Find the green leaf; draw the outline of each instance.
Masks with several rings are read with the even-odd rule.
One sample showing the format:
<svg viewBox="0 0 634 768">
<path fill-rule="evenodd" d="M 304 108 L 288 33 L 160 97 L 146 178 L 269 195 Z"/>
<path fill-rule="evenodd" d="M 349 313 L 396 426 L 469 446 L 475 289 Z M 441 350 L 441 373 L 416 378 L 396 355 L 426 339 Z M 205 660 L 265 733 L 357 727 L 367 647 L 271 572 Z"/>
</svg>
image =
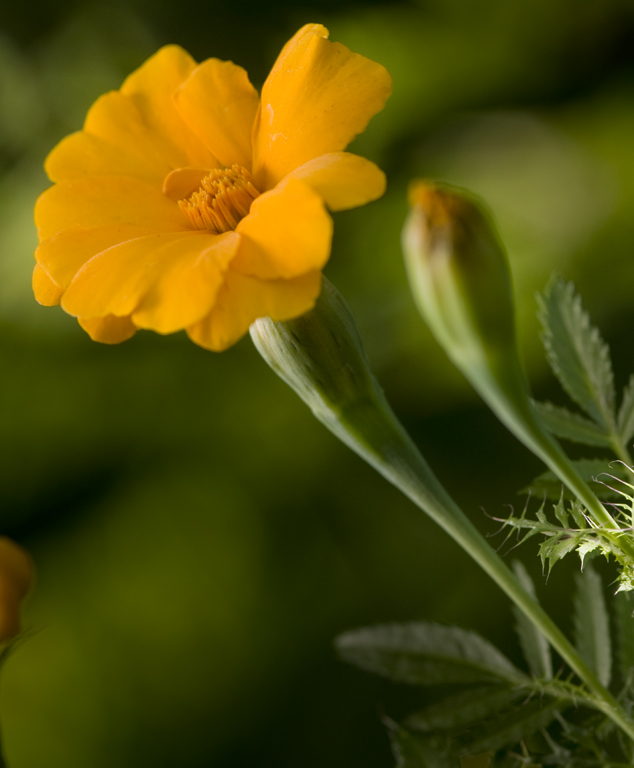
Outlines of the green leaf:
<svg viewBox="0 0 634 768">
<path fill-rule="evenodd" d="M 491 750 L 496 750 L 515 744 L 528 738 L 540 729 L 549 725 L 556 717 L 558 712 L 563 710 L 571 705 L 571 701 L 544 699 L 536 699 L 509 712 L 499 715 L 493 719 L 482 724 L 454 742 L 454 747 L 460 755 L 477 754 Z"/>
<path fill-rule="evenodd" d="M 552 679 L 552 665 L 549 645 L 545 637 L 517 606 L 512 607 L 516 622 L 516 630 L 519 637 L 521 648 L 532 675 L 538 678 Z M 533 582 L 522 563 L 516 560 L 512 563 L 514 571 L 518 579 L 524 588 L 532 597 L 537 599 Z"/>
<path fill-rule="evenodd" d="M 623 681 L 627 681 L 634 670 L 634 594 L 630 592 L 621 592 L 615 597 L 614 606 L 617 646 L 617 657 L 619 672 Z"/>
<path fill-rule="evenodd" d="M 550 281 L 545 293 L 537 296 L 540 309 L 539 316 L 543 330 L 543 340 L 550 365 L 566 392 L 589 416 L 608 430 L 614 429 L 614 417 L 615 397 L 612 367 L 608 348 L 582 306 L 581 300 L 572 283 L 567 283 L 559 278 Z"/>
<path fill-rule="evenodd" d="M 564 407 L 556 406 L 548 402 L 532 402 L 546 429 L 558 438 L 562 438 L 577 443 L 594 446 L 605 447 L 611 447 L 610 437 L 605 428 L 581 415 L 570 411 Z"/>
<path fill-rule="evenodd" d="M 561 531 L 560 533 L 546 539 L 539 547 L 539 554 L 543 568 L 548 561 L 548 571 L 549 575 L 556 563 L 578 547 L 584 537 L 584 533 L 570 533 L 566 531 Z"/>
<path fill-rule="evenodd" d="M 436 736 L 422 736 L 418 734 L 414 734 L 395 724 L 390 724 L 389 732 L 392 749 L 397 762 L 397 768 L 460 768 L 459 758 L 451 752 L 449 739 Z"/>
<path fill-rule="evenodd" d="M 584 508 L 582 504 L 578 501 L 574 500 L 570 508 L 570 512 L 575 521 L 577 528 L 583 530 L 588 528 L 588 523 L 584 513 Z"/>
<path fill-rule="evenodd" d="M 606 483 L 612 484 L 611 478 L 600 476 L 605 474 L 612 475 L 623 480 L 631 480 L 632 475 L 622 464 L 606 459 L 581 459 L 571 462 L 581 476 L 589 485 L 592 491 L 601 499 L 615 499 L 619 494 L 607 487 Z M 520 491 L 520 493 L 528 493 L 539 498 L 545 497 L 554 500 L 559 500 L 563 489 L 565 498 L 570 500 L 574 497 L 562 484 L 555 474 L 550 471 L 546 471 L 533 480 L 530 485 Z"/>
<path fill-rule="evenodd" d="M 583 569 L 584 565 L 585 557 L 592 552 L 600 548 L 601 546 L 601 541 L 596 538 L 587 538 L 580 543 L 577 549 L 577 552 L 580 558 L 581 562 L 581 568 Z"/>
<path fill-rule="evenodd" d="M 618 433 L 623 445 L 625 445 L 631 440 L 634 435 L 634 374 L 632 374 L 627 385 L 624 389 L 621 405 L 618 412 L 617 425 Z"/>
<path fill-rule="evenodd" d="M 587 564 L 583 572 L 576 575 L 576 593 L 574 599 L 574 616 L 575 642 L 580 655 L 587 664 L 595 673 L 602 684 L 608 687 L 611 677 L 611 668 L 612 662 L 610 633 L 608 616 L 604 599 L 601 578 L 594 570 L 591 565 Z"/>
<path fill-rule="evenodd" d="M 404 723 L 406 727 L 419 732 L 430 732 L 438 730 L 449 730 L 464 729 L 490 717 L 509 706 L 522 697 L 526 697 L 526 692 L 523 688 L 512 687 L 508 685 L 491 685 L 467 690 L 449 697 L 409 716 Z"/>
<path fill-rule="evenodd" d="M 554 509 L 555 516 L 564 528 L 570 527 L 569 520 L 569 515 L 565 508 L 563 489 L 558 502 L 555 506 Z"/>
<path fill-rule="evenodd" d="M 496 682 L 502 680 L 514 683 L 523 682 L 528 678 L 491 644 L 476 633 L 456 627 L 444 626 L 427 622 L 383 625 L 351 631 L 339 636 L 334 643 L 342 659 L 361 668 L 397 681 L 417 685 L 448 683 Z"/>
</svg>

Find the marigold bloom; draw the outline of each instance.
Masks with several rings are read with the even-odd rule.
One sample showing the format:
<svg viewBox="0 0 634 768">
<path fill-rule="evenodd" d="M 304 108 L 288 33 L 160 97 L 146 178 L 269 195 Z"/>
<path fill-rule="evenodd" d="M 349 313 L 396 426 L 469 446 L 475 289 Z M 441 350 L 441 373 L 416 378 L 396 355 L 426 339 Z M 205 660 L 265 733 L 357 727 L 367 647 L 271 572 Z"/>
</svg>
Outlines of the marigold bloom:
<svg viewBox="0 0 634 768">
<path fill-rule="evenodd" d="M 142 327 L 166 334 L 185 329 L 194 342 L 212 350 L 224 350 L 244 335 L 255 318 L 269 316 L 279 321 L 302 315 L 314 305 L 320 289 L 321 271 L 331 252 L 332 222 L 327 211 L 356 207 L 379 197 L 385 189 L 385 175 L 369 160 L 342 151 L 384 105 L 391 89 L 391 78 L 382 66 L 327 40 L 329 32 L 322 25 L 306 25 L 284 46 L 259 95 L 240 66 L 211 58 L 199 65 L 179 46 L 164 47 L 126 79 L 120 90 L 101 96 L 89 111 L 83 130 L 65 138 L 48 156 L 45 167 L 54 184 L 37 201 L 35 216 L 40 240 L 33 279 L 35 297 L 44 305 L 60 304 L 96 340 L 109 343 L 124 341 Z"/>
</svg>

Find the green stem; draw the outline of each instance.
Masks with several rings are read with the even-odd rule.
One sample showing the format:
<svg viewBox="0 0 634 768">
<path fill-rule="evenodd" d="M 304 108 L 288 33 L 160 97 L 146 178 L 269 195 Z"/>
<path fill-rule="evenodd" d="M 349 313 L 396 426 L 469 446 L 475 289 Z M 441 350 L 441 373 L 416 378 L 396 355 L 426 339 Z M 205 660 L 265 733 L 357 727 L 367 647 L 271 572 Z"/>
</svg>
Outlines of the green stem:
<svg viewBox="0 0 634 768">
<path fill-rule="evenodd" d="M 330 430 L 405 494 L 447 532 L 484 570 L 539 629 L 552 646 L 586 685 L 596 698 L 598 707 L 634 741 L 634 724 L 613 697 L 579 656 L 578 652 L 539 604 L 521 585 L 515 576 L 444 489 L 394 415 L 385 399 L 379 394 L 378 399 L 369 398 L 361 400 L 341 411 L 335 420 L 330 414 L 314 412 Z"/>
<path fill-rule="evenodd" d="M 617 434 L 611 433 L 611 446 L 613 451 L 619 460 L 623 461 L 627 466 L 632 467 L 632 458 L 628 450 L 622 443 L 619 438 Z"/>
</svg>

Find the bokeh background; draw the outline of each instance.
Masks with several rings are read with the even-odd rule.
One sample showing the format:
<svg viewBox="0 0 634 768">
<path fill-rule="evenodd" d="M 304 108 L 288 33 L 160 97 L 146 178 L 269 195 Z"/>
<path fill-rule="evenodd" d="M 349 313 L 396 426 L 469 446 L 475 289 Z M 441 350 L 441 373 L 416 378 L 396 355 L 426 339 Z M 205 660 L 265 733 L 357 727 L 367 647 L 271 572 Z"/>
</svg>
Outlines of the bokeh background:
<svg viewBox="0 0 634 768">
<path fill-rule="evenodd" d="M 476 628 L 517 660 L 509 604 L 455 545 L 313 419 L 304 405 L 266 367 L 247 338 L 222 356 L 203 351 L 180 334 L 164 338 L 144 332 L 116 348 L 94 344 L 62 310 L 37 306 L 29 290 L 35 238 L 31 207 L 47 184 L 41 161 L 59 138 L 81 127 L 86 109 L 164 43 L 180 43 L 199 60 L 215 55 L 245 66 L 260 86 L 283 43 L 305 22 L 323 22 L 337 41 L 384 64 L 394 77 L 394 94 L 352 149 L 378 162 L 388 172 L 388 194 L 367 208 L 335 215 L 334 252 L 326 273 L 347 298 L 358 320 L 372 364 L 395 409 L 443 481 L 483 532 L 496 528 L 487 517 L 524 504 L 517 491 L 542 468 L 509 436 L 473 395 L 420 323 L 407 289 L 399 248 L 408 179 L 421 175 L 460 184 L 482 196 L 492 208 L 509 250 L 518 305 L 520 338 L 529 376 L 538 395 L 562 402 L 540 349 L 534 296 L 555 269 L 574 281 L 615 352 L 617 380 L 622 385 L 632 365 L 634 241 L 634 6 L 630 0 L 443 0 L 395 3 L 324 0 L 226 3 L 131 0 L 127 3 L 30 0 L 3 5 L 0 17 L 0 497 L 2 530 L 30 549 L 38 567 L 38 583 L 24 617 L 32 633 L 2 670 L 0 714 L 9 768 L 193 768 L 259 766 L 263 768 L 389 768 L 393 763 L 381 717 L 399 715 L 422 702 L 421 693 L 382 682 L 346 667 L 335 658 L 331 641 L 340 631 L 367 624 L 424 618 Z M 571 563 L 558 566 L 545 593 L 534 546 L 517 550 L 531 568 L 547 607 L 568 627 Z"/>
</svg>

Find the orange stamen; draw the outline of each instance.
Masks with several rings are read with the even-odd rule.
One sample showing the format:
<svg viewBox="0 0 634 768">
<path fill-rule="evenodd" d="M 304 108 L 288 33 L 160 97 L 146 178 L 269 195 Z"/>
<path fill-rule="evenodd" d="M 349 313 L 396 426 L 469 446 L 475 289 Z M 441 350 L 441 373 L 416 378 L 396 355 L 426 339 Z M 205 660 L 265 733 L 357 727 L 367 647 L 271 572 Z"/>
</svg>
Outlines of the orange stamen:
<svg viewBox="0 0 634 768">
<path fill-rule="evenodd" d="M 220 234 L 235 229 L 241 219 L 248 214 L 251 204 L 260 194 L 254 185 L 252 175 L 245 169 L 237 164 L 227 169 L 215 169 L 202 179 L 200 188 L 187 199 L 177 202 L 180 208 L 195 227 Z"/>
</svg>

